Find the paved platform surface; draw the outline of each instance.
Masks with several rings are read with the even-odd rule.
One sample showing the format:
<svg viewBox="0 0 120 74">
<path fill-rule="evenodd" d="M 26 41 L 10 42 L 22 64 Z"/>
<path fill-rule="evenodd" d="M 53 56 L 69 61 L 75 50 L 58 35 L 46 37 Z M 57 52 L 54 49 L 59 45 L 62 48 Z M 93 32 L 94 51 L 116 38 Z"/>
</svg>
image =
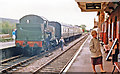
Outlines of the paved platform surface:
<svg viewBox="0 0 120 74">
<path fill-rule="evenodd" d="M 89 36 L 89 37 L 87 41 L 83 47 L 81 51 L 71 66 L 68 70 L 67 72 L 93 72 L 92 67 L 90 54 L 89 45 L 90 41 L 92 37 L 93 36 Z M 105 59 L 106 55 L 103 50 L 102 47 L 101 49 L 103 56 L 103 66 L 105 67 L 103 67 L 106 72 L 112 72 L 113 69 L 113 65 L 112 65 L 111 61 L 106 61 Z M 96 67 L 96 71 L 99 72 L 100 72 L 100 69 L 98 65 Z"/>
<path fill-rule="evenodd" d="M 12 42 L 0 42 L 0 50 L 3 49 L 11 47 L 14 47 L 15 45 L 15 41 L 10 41 Z"/>
</svg>

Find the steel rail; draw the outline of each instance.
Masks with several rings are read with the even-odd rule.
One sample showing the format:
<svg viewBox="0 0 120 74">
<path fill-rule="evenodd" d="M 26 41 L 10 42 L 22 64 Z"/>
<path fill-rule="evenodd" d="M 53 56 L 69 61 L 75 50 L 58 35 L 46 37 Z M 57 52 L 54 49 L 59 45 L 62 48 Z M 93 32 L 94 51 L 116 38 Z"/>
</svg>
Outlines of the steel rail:
<svg viewBox="0 0 120 74">
<path fill-rule="evenodd" d="M 34 70 L 33 74 L 36 74 L 39 70 L 43 68 L 52 62 L 60 56 L 66 52 L 74 46 L 84 38 L 87 36 L 88 36 L 88 34 L 83 36 L 82 35 L 81 39 L 72 45 L 66 50 L 61 53 L 50 60 L 35 70 Z"/>
<path fill-rule="evenodd" d="M 64 72 L 66 72 L 69 68 L 78 55 L 82 49 L 84 45 L 88 39 L 90 37 L 88 37 L 80 47 L 78 51 L 77 50 L 75 54 L 74 52 L 74 54 L 71 58 L 66 64 L 60 72 L 59 74 L 64 74 Z"/>
<path fill-rule="evenodd" d="M 3 73 L 5 73 L 11 69 L 13 69 L 13 68 L 21 65 L 39 56 L 37 55 L 38 56 L 34 56 L 30 58 L 20 62 L 13 65 L 11 65 L 11 66 L 1 70 L 0 72 Z"/>
<path fill-rule="evenodd" d="M 1 65 L 2 64 L 15 59 L 22 57 L 24 55 L 18 55 L 13 57 L 0 61 Z"/>
</svg>

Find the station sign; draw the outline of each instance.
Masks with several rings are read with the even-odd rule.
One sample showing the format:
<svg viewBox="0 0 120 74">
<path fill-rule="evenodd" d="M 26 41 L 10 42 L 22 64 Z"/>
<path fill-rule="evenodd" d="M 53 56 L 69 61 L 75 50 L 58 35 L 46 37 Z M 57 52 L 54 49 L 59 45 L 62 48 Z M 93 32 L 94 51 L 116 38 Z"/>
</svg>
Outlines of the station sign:
<svg viewBox="0 0 120 74">
<path fill-rule="evenodd" d="M 101 9 L 101 3 L 86 3 L 86 9 Z"/>
<path fill-rule="evenodd" d="M 118 0 L 74 0 L 77 2 L 78 6 L 81 10 L 81 12 L 90 12 L 94 11 L 92 12 L 97 11 L 104 11 L 104 9 L 108 6 L 109 2 L 119 3 L 118 2 L 120 1 Z M 116 5 L 117 7 L 117 4 Z M 111 11 L 112 11 L 112 10 L 111 9 Z"/>
</svg>

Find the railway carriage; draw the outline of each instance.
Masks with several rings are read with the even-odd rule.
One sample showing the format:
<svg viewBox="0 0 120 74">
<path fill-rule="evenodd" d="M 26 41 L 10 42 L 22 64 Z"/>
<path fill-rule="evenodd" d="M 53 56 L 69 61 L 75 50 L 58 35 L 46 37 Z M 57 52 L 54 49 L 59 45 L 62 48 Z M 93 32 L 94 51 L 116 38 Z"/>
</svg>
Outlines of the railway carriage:
<svg viewBox="0 0 120 74">
<path fill-rule="evenodd" d="M 83 31 L 81 30 L 83 29 L 77 26 L 74 26 L 74 33 L 75 39 L 80 37 L 81 36 Z"/>
<path fill-rule="evenodd" d="M 55 37 L 59 40 L 61 37 L 61 35 L 64 39 L 66 43 L 67 42 L 71 41 L 76 38 L 80 37 L 80 35 L 81 35 L 83 31 L 81 30 L 83 29 L 77 26 L 74 26 L 70 25 L 57 22 L 53 21 L 50 21 L 49 24 L 50 25 L 55 27 L 56 29 L 56 33 Z"/>
<path fill-rule="evenodd" d="M 61 32 L 62 36 L 65 40 L 67 42 L 72 41 L 71 37 L 73 36 L 73 26 L 65 24 L 61 24 Z"/>
</svg>

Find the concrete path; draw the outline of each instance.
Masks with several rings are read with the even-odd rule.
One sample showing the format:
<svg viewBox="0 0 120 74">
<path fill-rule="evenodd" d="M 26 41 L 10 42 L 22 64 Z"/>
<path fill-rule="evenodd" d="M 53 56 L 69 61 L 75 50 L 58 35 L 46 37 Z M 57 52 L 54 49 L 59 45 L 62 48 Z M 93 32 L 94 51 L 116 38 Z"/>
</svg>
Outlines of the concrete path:
<svg viewBox="0 0 120 74">
<path fill-rule="evenodd" d="M 15 41 L 10 41 L 12 42 L 0 42 L 0 49 L 6 49 L 4 48 L 14 47 L 15 45 Z"/>
</svg>

